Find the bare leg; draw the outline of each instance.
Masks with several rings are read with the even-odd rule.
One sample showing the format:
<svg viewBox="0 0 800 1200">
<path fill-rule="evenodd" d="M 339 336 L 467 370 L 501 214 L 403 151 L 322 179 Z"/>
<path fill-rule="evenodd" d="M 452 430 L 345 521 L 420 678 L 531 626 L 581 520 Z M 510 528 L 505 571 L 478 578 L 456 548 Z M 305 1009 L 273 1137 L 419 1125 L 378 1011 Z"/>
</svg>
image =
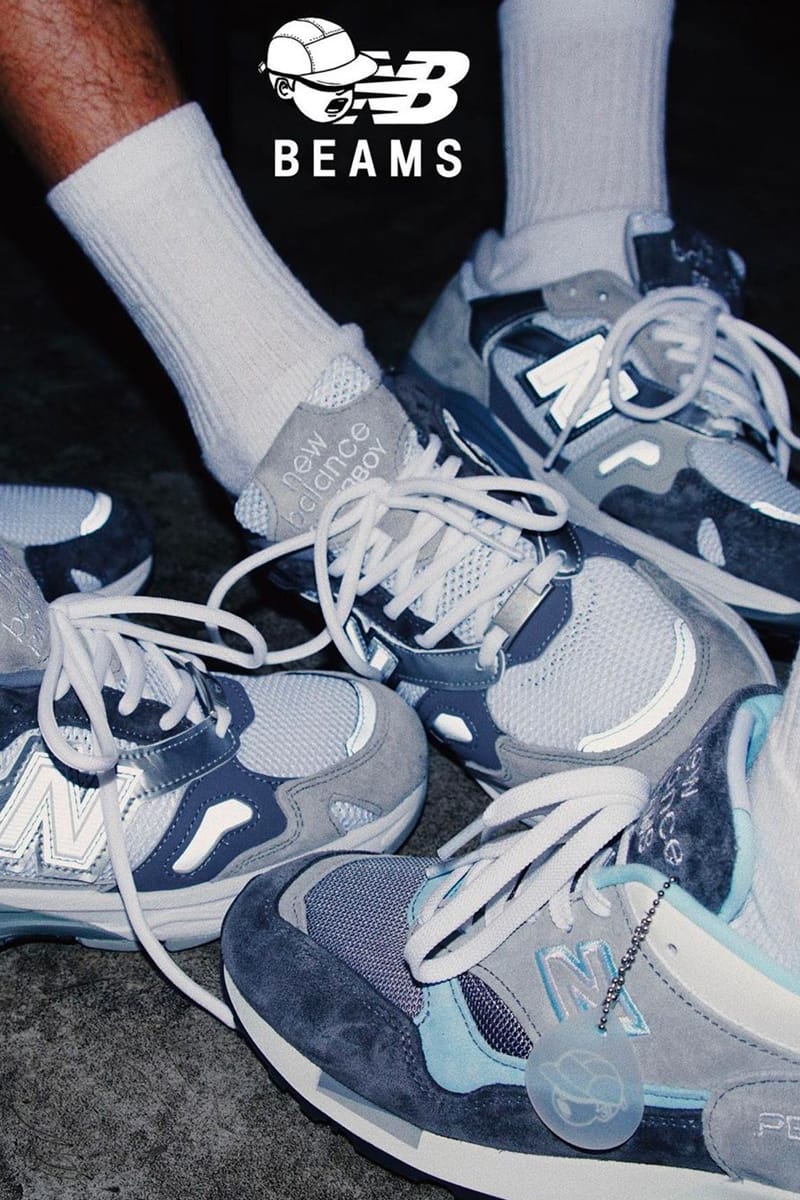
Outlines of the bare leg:
<svg viewBox="0 0 800 1200">
<path fill-rule="evenodd" d="M 6 122 L 49 186 L 57 182 L 126 135 L 177 107 L 185 98 L 165 48 L 154 27 L 146 5 L 137 0 L 0 0 L 0 107 Z"/>
<path fill-rule="evenodd" d="M 185 103 L 171 63 L 142 0 L 0 0 L 0 112 L 52 189 L 48 201 L 113 288 L 150 343 L 181 394 L 208 467 L 230 492 L 239 493 L 287 419 L 337 360 L 337 377 L 365 369 L 371 378 L 380 374 L 356 328 L 341 329 L 313 300 L 272 249 L 250 214 L 199 106 Z"/>
</svg>

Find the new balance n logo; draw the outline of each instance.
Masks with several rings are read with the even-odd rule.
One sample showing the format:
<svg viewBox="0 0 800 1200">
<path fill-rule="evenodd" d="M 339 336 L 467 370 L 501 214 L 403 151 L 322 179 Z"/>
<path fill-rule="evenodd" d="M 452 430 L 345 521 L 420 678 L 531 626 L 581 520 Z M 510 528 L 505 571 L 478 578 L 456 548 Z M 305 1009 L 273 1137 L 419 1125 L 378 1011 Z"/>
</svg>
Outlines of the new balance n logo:
<svg viewBox="0 0 800 1200">
<path fill-rule="evenodd" d="M 578 402 L 582 397 L 597 367 L 606 339 L 600 334 L 595 334 L 548 360 L 526 371 L 524 377 L 533 392 L 536 404 L 551 400 L 548 417 L 551 424 L 558 432 L 564 428 Z M 613 411 L 609 383 L 606 379 L 574 427 L 576 431 L 583 430 Z M 627 401 L 638 394 L 638 388 L 628 373 L 622 369 L 619 375 L 620 394 Z"/>
<path fill-rule="evenodd" d="M 0 862 L 13 863 L 20 861 L 38 844 L 42 867 L 86 873 L 93 867 L 106 843 L 98 789 L 82 787 L 61 772 L 36 737 L 26 744 L 15 767 L 6 781 L 0 784 Z M 126 810 L 141 781 L 142 771 L 121 763 L 117 769 L 117 783 L 122 814 Z"/>
<path fill-rule="evenodd" d="M 537 964 L 548 996 L 559 1022 L 576 1013 L 600 1007 L 617 969 L 610 946 L 605 941 L 593 940 L 578 943 L 574 950 L 563 944 L 541 949 L 536 952 Z M 622 987 L 615 1010 L 626 1033 L 632 1036 L 647 1035 L 651 1031 L 642 1014 L 631 998 L 627 988 Z"/>
</svg>

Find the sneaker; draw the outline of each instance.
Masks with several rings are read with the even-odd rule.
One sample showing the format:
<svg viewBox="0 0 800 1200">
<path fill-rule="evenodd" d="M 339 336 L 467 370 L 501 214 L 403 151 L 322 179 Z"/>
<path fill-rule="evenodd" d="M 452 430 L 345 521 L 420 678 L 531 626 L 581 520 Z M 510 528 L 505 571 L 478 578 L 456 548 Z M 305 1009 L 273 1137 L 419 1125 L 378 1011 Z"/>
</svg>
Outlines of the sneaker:
<svg viewBox="0 0 800 1200">
<path fill-rule="evenodd" d="M 378 852 L 400 845 L 418 817 L 426 790 L 428 746 L 415 714 L 387 688 L 339 675 L 311 672 L 237 677 L 207 673 L 196 653 L 211 653 L 240 666 L 258 666 L 266 649 L 258 632 L 245 622 L 196 605 L 126 596 L 125 612 L 219 622 L 245 638 L 250 652 L 212 646 L 116 618 L 120 600 L 65 596 L 46 609 L 25 572 L 0 551 L 0 926 L 0 943 L 42 935 L 71 938 L 98 949 L 131 949 L 141 943 L 172 980 L 187 990 L 159 943 L 173 950 L 217 938 L 229 902 L 252 876 L 313 852 L 350 846 Z"/>
<path fill-rule="evenodd" d="M 249 885 L 234 904 L 223 927 L 222 948 L 227 991 L 241 1027 L 268 1064 L 304 1101 L 388 1165 L 469 1193 L 520 1200 L 536 1196 L 707 1200 L 728 1195 L 767 1200 L 800 1192 L 800 1161 L 796 1148 L 800 1092 L 800 979 L 788 977 L 730 926 L 747 895 L 755 861 L 746 774 L 781 699 L 764 688 L 747 690 L 723 706 L 649 799 L 644 777 L 623 767 L 563 773 L 510 791 L 440 852 L 440 858 L 332 856 L 301 868 L 287 866 Z"/>
<path fill-rule="evenodd" d="M 427 728 L 491 794 L 567 766 L 626 763 L 657 779 L 722 701 L 738 687 L 775 678 L 762 648 L 744 622 L 725 606 L 692 593 L 631 552 L 603 537 L 566 523 L 566 503 L 554 488 L 525 479 L 498 479 L 474 456 L 463 463 L 457 452 L 470 450 L 445 423 L 422 434 L 408 416 L 417 401 L 413 390 L 400 401 L 347 359 L 338 359 L 312 399 L 294 411 L 235 506 L 241 524 L 268 546 L 224 575 L 209 602 L 219 608 L 229 588 L 252 569 L 269 563 L 276 582 L 319 601 L 327 628 L 306 644 L 269 656 L 276 664 L 314 653 L 332 641 L 353 671 L 388 682 L 415 708 Z"/>
<path fill-rule="evenodd" d="M 0 540 L 27 566 L 48 601 L 73 592 L 118 595 L 137 593 L 144 585 L 152 568 L 152 548 L 149 522 L 140 509 L 127 500 L 87 489 L 55 486 L 0 484 Z"/>
<path fill-rule="evenodd" d="M 606 271 L 592 271 L 527 292 L 486 294 L 477 280 L 496 235 L 485 235 L 475 254 L 445 290 L 412 344 L 409 367 L 439 394 L 465 437 L 494 458 L 501 470 L 517 473 L 520 463 L 538 479 L 558 479 L 574 518 L 659 564 L 670 575 L 710 592 L 754 620 L 800 626 L 800 491 L 786 479 L 790 449 L 800 445 L 792 430 L 784 385 L 770 355 L 800 374 L 800 360 L 777 340 L 740 318 L 744 265 L 738 256 L 692 230 L 682 230 L 660 215 L 636 214 L 628 222 L 628 257 L 637 288 Z"/>
</svg>

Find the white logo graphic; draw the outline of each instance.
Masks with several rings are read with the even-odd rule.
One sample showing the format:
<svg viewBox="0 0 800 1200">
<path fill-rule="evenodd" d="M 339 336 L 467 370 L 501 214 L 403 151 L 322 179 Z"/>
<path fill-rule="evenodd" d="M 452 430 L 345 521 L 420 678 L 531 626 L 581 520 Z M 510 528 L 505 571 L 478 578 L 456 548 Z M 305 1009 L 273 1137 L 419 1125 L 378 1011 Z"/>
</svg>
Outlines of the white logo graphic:
<svg viewBox="0 0 800 1200">
<path fill-rule="evenodd" d="M 306 117 L 318 123 L 330 123 L 341 120 L 353 106 L 355 84 L 377 73 L 377 63 L 367 55 L 357 53 L 350 37 L 338 24 L 322 18 L 309 17 L 288 22 L 279 28 L 271 40 L 265 61 L 259 63 L 258 71 L 267 73 L 279 99 L 293 102 Z"/>
<path fill-rule="evenodd" d="M 288 513 L 287 519 L 297 528 L 307 528 L 309 515 L 316 512 L 320 503 L 339 491 L 368 480 L 380 465 L 387 452 L 379 437 L 371 433 L 369 425 L 361 420 L 352 424 L 348 434 L 329 445 L 325 438 L 315 428 L 294 457 L 291 470 L 282 475 L 282 483 L 298 496 L 295 509 Z"/>
<path fill-rule="evenodd" d="M 596 369 L 606 340 L 601 334 L 596 334 L 526 372 L 525 377 L 541 401 L 554 397 L 548 413 L 551 421 L 559 431 L 564 428 L 576 404 L 580 400 Z M 582 429 L 613 410 L 609 381 L 605 380 L 576 425 L 575 430 Z M 638 388 L 625 370 L 619 373 L 620 395 L 627 401 L 638 394 Z"/>
<path fill-rule="evenodd" d="M 292 102 L 309 119 L 318 123 L 352 124 L 363 110 L 369 108 L 374 124 L 424 125 L 439 122 L 451 114 L 459 101 L 455 88 L 467 75 L 470 65 L 468 55 L 458 51 L 410 51 L 395 73 L 388 50 L 378 50 L 359 54 L 346 30 L 334 22 L 316 16 L 289 21 L 279 28 L 270 42 L 266 58 L 258 64 L 258 70 L 267 75 L 279 99 Z"/>
<path fill-rule="evenodd" d="M 71 781 L 59 770 L 45 751 L 35 750 L 29 754 L 7 802 L 0 812 L 0 860 L 19 861 L 40 838 L 42 865 L 62 870 L 89 872 L 106 844 L 98 788 L 86 789 Z M 121 814 L 125 812 L 141 778 L 141 771 L 122 764 L 116 768 Z"/>
<path fill-rule="evenodd" d="M 786 1114 L 775 1112 L 760 1112 L 758 1121 L 757 1137 L 762 1137 L 767 1133 L 779 1133 L 790 1141 L 800 1141 L 800 1115 L 794 1114 Z"/>
<path fill-rule="evenodd" d="M 555 1110 L 566 1124 L 575 1127 L 590 1125 L 596 1122 L 608 1123 L 622 1110 L 625 1098 L 623 1082 L 614 1064 L 598 1054 L 579 1049 L 565 1051 L 556 1062 L 541 1062 L 538 1069 L 551 1086 L 551 1102 Z"/>
<path fill-rule="evenodd" d="M 637 831 L 637 845 L 639 855 L 650 851 L 658 839 L 660 853 L 666 863 L 673 867 L 678 867 L 684 859 L 684 851 L 679 835 L 686 826 L 686 820 L 681 822 L 681 811 L 689 802 L 696 801 L 699 795 L 704 749 L 703 745 L 695 745 L 679 763 L 668 778 L 659 785 L 646 812 L 641 817 Z"/>
</svg>

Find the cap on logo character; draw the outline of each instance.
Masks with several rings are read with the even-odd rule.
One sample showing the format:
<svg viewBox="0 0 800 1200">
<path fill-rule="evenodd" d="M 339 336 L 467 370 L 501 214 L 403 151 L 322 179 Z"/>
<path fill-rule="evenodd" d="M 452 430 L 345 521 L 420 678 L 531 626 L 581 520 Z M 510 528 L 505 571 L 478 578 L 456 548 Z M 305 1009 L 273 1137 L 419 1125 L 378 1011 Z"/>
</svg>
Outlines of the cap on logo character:
<svg viewBox="0 0 800 1200">
<path fill-rule="evenodd" d="M 307 17 L 287 22 L 277 30 L 269 45 L 266 60 L 257 65 L 260 72 L 266 71 L 277 94 L 281 99 L 292 100 L 304 115 L 317 122 L 332 122 L 340 119 L 352 106 L 354 85 L 374 75 L 379 66 L 370 56 L 357 52 L 351 38 L 341 26 L 324 18 Z"/>
</svg>

